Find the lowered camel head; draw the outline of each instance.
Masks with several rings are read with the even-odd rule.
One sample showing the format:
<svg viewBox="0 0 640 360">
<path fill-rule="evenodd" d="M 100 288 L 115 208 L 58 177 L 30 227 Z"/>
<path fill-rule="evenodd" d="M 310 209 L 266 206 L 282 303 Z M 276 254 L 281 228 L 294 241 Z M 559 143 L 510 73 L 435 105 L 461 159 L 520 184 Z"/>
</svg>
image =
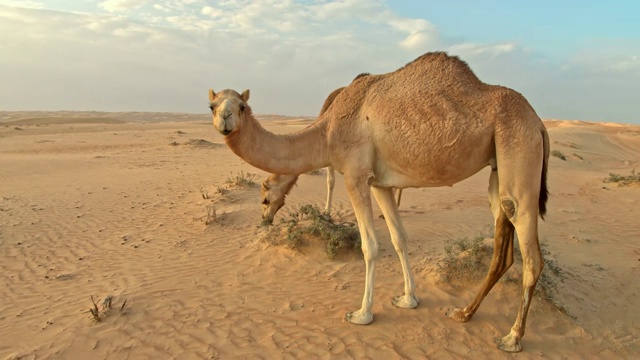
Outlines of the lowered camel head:
<svg viewBox="0 0 640 360">
<path fill-rule="evenodd" d="M 249 90 L 244 90 L 242 94 L 240 94 L 233 90 L 222 90 L 216 94 L 211 88 L 209 94 L 210 107 L 213 117 L 213 124 L 217 131 L 226 136 L 239 127 L 242 118 L 247 110 L 248 106 L 247 103 L 249 99 Z"/>
<path fill-rule="evenodd" d="M 262 225 L 268 225 L 272 224 L 274 217 L 277 212 L 285 203 L 285 198 L 295 184 L 298 178 L 298 175 L 272 175 L 262 182 L 261 189 L 262 215 Z"/>
</svg>

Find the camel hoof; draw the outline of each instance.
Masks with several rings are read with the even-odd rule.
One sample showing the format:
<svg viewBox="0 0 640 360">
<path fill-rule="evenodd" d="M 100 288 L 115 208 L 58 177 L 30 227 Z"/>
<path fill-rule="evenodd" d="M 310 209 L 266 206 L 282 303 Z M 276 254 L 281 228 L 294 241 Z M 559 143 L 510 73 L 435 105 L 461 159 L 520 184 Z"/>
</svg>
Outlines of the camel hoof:
<svg viewBox="0 0 640 360">
<path fill-rule="evenodd" d="M 454 308 L 447 311 L 446 316 L 456 321 L 461 323 L 465 323 L 469 321 L 471 317 L 464 312 L 464 309 L 456 308 Z"/>
<path fill-rule="evenodd" d="M 371 312 L 362 312 L 360 309 L 359 311 L 346 313 L 345 320 L 351 323 L 361 325 L 367 325 L 373 322 L 373 316 Z"/>
<path fill-rule="evenodd" d="M 513 352 L 513 353 L 522 351 L 522 347 L 520 343 L 519 339 L 511 334 L 499 339 L 496 339 L 495 342 L 497 345 L 498 349 L 508 352 Z"/>
<path fill-rule="evenodd" d="M 408 309 L 413 309 L 417 307 L 419 303 L 419 299 L 415 296 L 411 296 L 404 295 L 400 296 L 395 296 L 392 301 L 393 305 L 399 308 Z"/>
</svg>

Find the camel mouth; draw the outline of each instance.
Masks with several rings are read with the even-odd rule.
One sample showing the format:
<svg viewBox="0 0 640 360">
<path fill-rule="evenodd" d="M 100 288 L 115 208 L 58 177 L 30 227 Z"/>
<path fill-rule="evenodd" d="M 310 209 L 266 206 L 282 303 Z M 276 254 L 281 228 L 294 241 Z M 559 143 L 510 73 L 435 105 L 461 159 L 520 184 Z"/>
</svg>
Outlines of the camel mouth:
<svg viewBox="0 0 640 360">
<path fill-rule="evenodd" d="M 230 134 L 233 131 L 231 130 L 224 129 L 220 131 L 221 134 L 225 136 Z"/>
</svg>

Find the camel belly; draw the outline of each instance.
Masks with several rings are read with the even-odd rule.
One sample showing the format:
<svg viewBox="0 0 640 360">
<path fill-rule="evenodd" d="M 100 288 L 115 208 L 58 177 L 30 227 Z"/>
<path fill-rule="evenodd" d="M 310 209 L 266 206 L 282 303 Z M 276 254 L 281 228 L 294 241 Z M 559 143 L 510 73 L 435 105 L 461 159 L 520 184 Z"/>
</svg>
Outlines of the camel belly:
<svg viewBox="0 0 640 360">
<path fill-rule="evenodd" d="M 398 188 L 450 186 L 472 176 L 482 169 L 490 164 L 491 160 L 495 158 L 495 147 L 490 136 L 471 142 L 461 136 L 458 140 L 436 146 L 426 142 L 417 149 L 405 148 L 405 151 L 400 151 L 385 144 L 376 148 L 373 165 L 374 179 L 372 185 L 380 187 L 394 187 Z"/>
</svg>

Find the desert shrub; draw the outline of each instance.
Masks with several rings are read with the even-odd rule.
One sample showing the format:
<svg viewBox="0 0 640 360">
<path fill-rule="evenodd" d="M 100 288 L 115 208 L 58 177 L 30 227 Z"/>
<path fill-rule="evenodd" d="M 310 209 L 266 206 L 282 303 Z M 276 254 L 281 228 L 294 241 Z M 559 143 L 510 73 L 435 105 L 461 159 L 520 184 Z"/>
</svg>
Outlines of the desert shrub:
<svg viewBox="0 0 640 360">
<path fill-rule="evenodd" d="M 238 187 L 252 187 L 257 185 L 254 181 L 256 174 L 248 173 L 243 172 L 245 171 L 241 171 L 235 175 L 232 173 L 225 182 L 226 185 Z"/>
<path fill-rule="evenodd" d="M 552 152 L 551 150 L 551 155 L 565 161 L 568 159 L 566 157 L 561 151 L 557 150 L 553 150 Z"/>
<path fill-rule="evenodd" d="M 470 239 L 465 237 L 446 243 L 444 248 L 445 252 L 445 258 L 439 263 L 438 268 L 440 275 L 440 281 L 444 283 L 448 283 L 457 288 L 461 282 L 477 279 L 483 276 L 488 269 L 485 259 L 491 257 L 491 248 L 483 243 L 484 238 L 480 236 Z"/>
<path fill-rule="evenodd" d="M 285 234 L 287 246 L 293 249 L 297 248 L 303 244 L 310 236 L 318 239 L 326 244 L 325 252 L 330 259 L 334 258 L 340 249 L 354 248 L 358 250 L 361 246 L 359 230 L 354 222 L 335 222 L 330 215 L 322 213 L 318 207 L 313 205 L 303 205 L 296 211 L 290 213 L 288 218 L 283 220 L 281 226 L 285 226 Z"/>
<path fill-rule="evenodd" d="M 629 185 L 633 183 L 640 183 L 640 174 L 637 174 L 633 168 L 631 171 L 631 175 L 625 176 L 618 174 L 614 173 L 610 173 L 608 177 L 604 179 L 604 183 L 617 183 L 622 186 Z"/>
</svg>

